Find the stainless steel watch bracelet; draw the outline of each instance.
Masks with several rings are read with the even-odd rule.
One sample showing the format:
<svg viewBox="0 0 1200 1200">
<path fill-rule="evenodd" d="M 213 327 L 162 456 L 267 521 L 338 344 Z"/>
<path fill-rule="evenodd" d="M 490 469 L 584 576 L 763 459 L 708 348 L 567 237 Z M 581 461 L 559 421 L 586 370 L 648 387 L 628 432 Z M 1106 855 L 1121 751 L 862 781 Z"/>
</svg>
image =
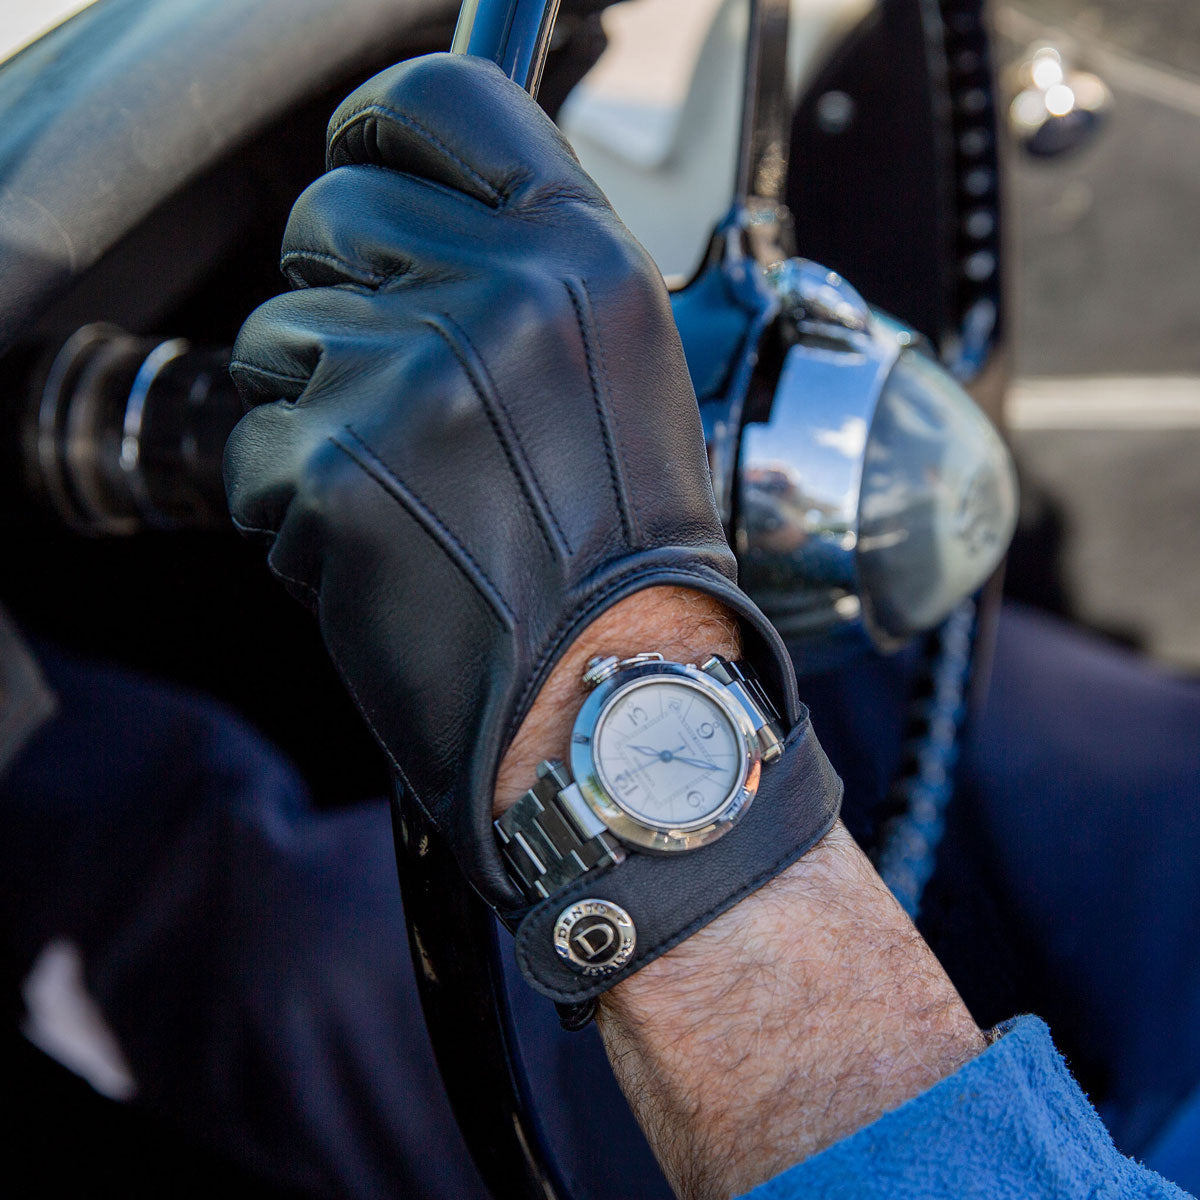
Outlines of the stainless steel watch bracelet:
<svg viewBox="0 0 1200 1200">
<path fill-rule="evenodd" d="M 532 904 L 563 889 L 590 870 L 623 861 L 627 852 L 587 803 L 562 763 L 544 760 L 538 767 L 538 782 L 493 824 L 509 873 Z M 770 763 L 783 752 L 783 736 L 777 710 L 753 673 L 739 664 L 714 655 L 699 668 L 726 688 L 749 717 L 755 729 L 763 763 Z M 588 674 L 597 683 L 629 663 L 660 659 L 662 655 L 644 655 L 621 663 L 616 658 L 594 661 Z"/>
<path fill-rule="evenodd" d="M 548 897 L 591 869 L 623 861 L 626 853 L 588 806 L 561 762 L 545 761 L 538 766 L 538 782 L 493 824 L 513 880 L 519 884 L 530 903 Z"/>
<path fill-rule="evenodd" d="M 768 763 L 779 757 L 782 752 L 784 736 L 778 711 L 755 674 L 737 662 L 713 655 L 701 665 L 701 670 L 726 686 L 750 716 L 758 736 L 763 762 Z"/>
</svg>

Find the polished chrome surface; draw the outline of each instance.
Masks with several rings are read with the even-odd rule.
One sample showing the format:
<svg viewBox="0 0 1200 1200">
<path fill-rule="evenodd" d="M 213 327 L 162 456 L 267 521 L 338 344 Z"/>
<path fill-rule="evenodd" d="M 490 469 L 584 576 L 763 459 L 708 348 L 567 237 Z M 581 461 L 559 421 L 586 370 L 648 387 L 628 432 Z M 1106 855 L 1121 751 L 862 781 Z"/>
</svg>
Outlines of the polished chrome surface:
<svg viewBox="0 0 1200 1200">
<path fill-rule="evenodd" d="M 731 208 L 714 233 L 705 261 L 689 286 L 703 292 L 707 283 L 717 277 L 723 305 L 744 325 L 744 334 L 729 363 L 721 396 L 708 398 L 701 408 L 714 494 L 721 519 L 728 527 L 733 520 L 740 444 L 747 400 L 759 372 L 761 348 L 782 310 L 779 294 L 766 278 L 765 269 L 788 260 L 794 251 L 791 216 L 784 202 L 793 107 L 788 84 L 787 44 L 790 15 L 790 0 L 751 0 L 738 163 Z"/>
<path fill-rule="evenodd" d="M 881 391 L 904 346 L 886 326 L 856 332 L 831 323 L 823 336 L 801 338 L 787 353 L 767 423 L 748 423 L 742 436 L 736 541 L 743 585 L 786 636 L 822 633 L 835 626 L 859 623 L 861 616 L 857 562 L 858 513 L 867 440 Z"/>
<path fill-rule="evenodd" d="M 736 180 L 736 203 L 751 204 L 755 200 L 781 206 L 785 198 L 791 110 L 788 82 L 787 55 L 790 9 L 790 0 L 750 0 L 751 6 L 741 142 Z"/>
<path fill-rule="evenodd" d="M 868 308 L 841 278 L 813 264 L 800 261 L 776 266 L 769 273 L 794 332 L 766 420 L 746 424 L 741 441 L 735 535 L 743 585 L 786 636 L 822 635 L 830 642 L 895 649 L 915 633 L 932 628 L 987 579 L 1005 553 L 1015 524 L 1016 490 L 1011 460 L 998 434 L 957 383 L 909 330 Z"/>
<path fill-rule="evenodd" d="M 535 97 L 539 88 L 561 0 L 464 0 L 451 46 L 451 52 L 483 57 L 495 62 L 507 75 Z"/>
<path fill-rule="evenodd" d="M 795 321 L 813 321 L 837 325 L 852 331 L 866 331 L 871 319 L 870 308 L 856 290 L 834 271 L 805 259 L 792 258 L 771 264 L 766 268 L 766 278 L 777 294 L 785 312 Z"/>
</svg>

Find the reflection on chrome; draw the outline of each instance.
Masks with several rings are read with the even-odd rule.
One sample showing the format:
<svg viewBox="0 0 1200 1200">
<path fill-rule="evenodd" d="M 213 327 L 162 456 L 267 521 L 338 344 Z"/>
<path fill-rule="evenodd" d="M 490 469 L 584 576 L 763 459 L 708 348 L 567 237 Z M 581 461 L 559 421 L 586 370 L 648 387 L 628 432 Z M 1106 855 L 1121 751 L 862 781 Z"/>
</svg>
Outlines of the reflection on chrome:
<svg viewBox="0 0 1200 1200">
<path fill-rule="evenodd" d="M 1002 439 L 962 389 L 912 332 L 868 308 L 837 275 L 800 260 L 768 271 L 796 332 L 766 421 L 746 425 L 741 448 L 736 534 L 743 583 L 786 636 L 843 634 L 845 642 L 894 649 L 914 634 L 932 628 L 991 575 L 1008 547 L 1016 521 L 1016 486 L 1012 463 Z"/>
</svg>

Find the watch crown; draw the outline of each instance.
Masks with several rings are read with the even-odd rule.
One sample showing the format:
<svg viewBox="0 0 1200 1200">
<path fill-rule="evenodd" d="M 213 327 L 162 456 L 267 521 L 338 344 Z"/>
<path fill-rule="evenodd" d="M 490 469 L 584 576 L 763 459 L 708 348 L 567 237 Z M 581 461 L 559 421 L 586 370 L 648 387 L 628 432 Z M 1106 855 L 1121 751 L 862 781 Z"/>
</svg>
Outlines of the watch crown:
<svg viewBox="0 0 1200 1200">
<path fill-rule="evenodd" d="M 612 675 L 617 668 L 619 660 L 614 656 L 594 657 L 590 660 L 582 677 L 582 682 L 586 687 L 593 688 L 597 686 Z"/>
<path fill-rule="evenodd" d="M 590 660 L 581 680 L 586 687 L 593 688 L 604 682 L 622 669 L 652 662 L 664 662 L 664 656 L 657 652 L 647 652 L 622 660 L 615 656 L 595 657 Z"/>
</svg>

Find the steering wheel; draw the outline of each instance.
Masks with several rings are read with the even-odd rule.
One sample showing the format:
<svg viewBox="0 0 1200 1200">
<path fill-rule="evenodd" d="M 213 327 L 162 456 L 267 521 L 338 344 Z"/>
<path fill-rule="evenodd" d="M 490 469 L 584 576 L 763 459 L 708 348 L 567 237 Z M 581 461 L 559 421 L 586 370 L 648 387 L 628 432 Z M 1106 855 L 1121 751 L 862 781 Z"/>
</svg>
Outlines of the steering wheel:
<svg viewBox="0 0 1200 1200">
<path fill-rule="evenodd" d="M 780 301 L 757 288 L 752 269 L 789 257 L 793 238 L 783 206 L 790 201 L 796 242 L 932 337 L 950 365 L 994 414 L 1003 372 L 995 146 L 966 138 L 993 117 L 982 6 L 974 0 L 887 0 L 835 51 L 793 112 L 786 85 L 787 0 L 758 0 L 752 7 L 744 123 L 733 210 L 718 232 L 703 270 L 677 304 L 700 329 L 724 328 L 721 356 L 692 356 L 710 441 L 718 499 L 733 522 L 742 427 L 762 402 Z M 411 0 L 404 12 L 385 0 L 262 0 L 249 10 L 237 0 L 104 0 L 31 46 L 0 72 L 0 279 L 0 351 L 11 374 L 24 369 L 18 348 L 33 328 L 41 339 L 103 316 L 120 281 L 104 266 L 128 239 L 160 240 L 173 197 L 204 179 L 298 106 L 330 107 L 324 95 L 406 53 L 446 46 L 454 7 L 448 0 Z M 421 816 L 398 798 L 395 811 L 402 886 L 430 1033 L 453 1106 L 482 1174 L 498 1195 L 563 1197 L 565 1190 L 541 1152 L 505 1006 L 491 916 L 457 879 L 457 869 Z M 466 0 L 454 35 L 454 49 L 490 57 L 522 85 L 536 92 L 555 28 L 559 0 Z M 228 249 L 222 230 L 202 221 L 173 229 L 154 303 L 126 305 L 126 323 L 150 325 Z M 922 702 L 917 738 L 950 715 L 959 723 L 977 635 L 972 608 L 928 638 L 926 671 L 944 693 L 942 708 Z M 898 239 L 880 205 L 898 196 L 926 212 Z M 739 298 L 733 309 L 707 303 L 704 270 L 729 282 Z M 823 170 L 786 173 L 788 153 L 802 164 L 822 162 Z M 125 120 L 130 95 L 138 95 L 142 119 Z M 846 99 L 857 105 L 857 119 L 846 120 Z M 334 11 L 339 36 L 328 37 Z M 293 197 L 279 195 L 281 214 Z"/>
</svg>

